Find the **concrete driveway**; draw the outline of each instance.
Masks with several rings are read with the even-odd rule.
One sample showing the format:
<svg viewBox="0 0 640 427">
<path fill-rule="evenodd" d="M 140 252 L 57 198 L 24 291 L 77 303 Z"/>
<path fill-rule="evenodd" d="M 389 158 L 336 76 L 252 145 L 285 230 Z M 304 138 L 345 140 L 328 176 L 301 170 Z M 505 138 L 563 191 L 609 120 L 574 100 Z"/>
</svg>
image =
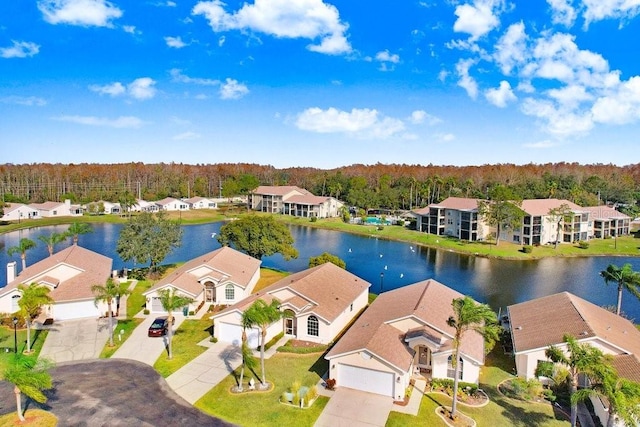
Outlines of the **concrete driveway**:
<svg viewBox="0 0 640 427">
<path fill-rule="evenodd" d="M 155 318 L 161 316 L 148 315 L 138 327 L 133 331 L 131 335 L 114 354 L 111 358 L 120 359 L 127 359 L 139 361 L 148 365 L 153 366 L 155 362 L 162 353 L 167 351 L 166 349 L 168 341 L 166 337 L 148 337 L 148 329 Z M 173 327 L 174 332 L 184 320 L 184 316 L 174 314 L 175 320 Z"/>
<path fill-rule="evenodd" d="M 92 359 L 98 358 L 108 339 L 109 335 L 108 318 L 102 318 L 98 319 L 92 318 L 87 319 L 55 322 L 54 324 L 47 328 L 49 332 L 40 353 L 40 357 L 49 359 L 56 363 Z M 114 326 L 118 320 L 113 319 Z"/>
<path fill-rule="evenodd" d="M 384 427 L 390 412 L 393 405 L 393 398 L 387 397 L 376 394 L 340 387 L 335 392 L 324 409 L 314 426 L 317 427 L 366 427 L 377 426 Z"/>
</svg>

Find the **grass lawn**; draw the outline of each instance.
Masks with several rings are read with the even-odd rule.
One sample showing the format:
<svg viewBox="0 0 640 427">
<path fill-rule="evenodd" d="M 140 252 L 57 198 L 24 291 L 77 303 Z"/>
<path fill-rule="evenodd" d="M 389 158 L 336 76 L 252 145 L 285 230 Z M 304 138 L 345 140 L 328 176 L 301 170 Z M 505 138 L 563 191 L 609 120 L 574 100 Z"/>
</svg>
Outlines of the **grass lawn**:
<svg viewBox="0 0 640 427">
<path fill-rule="evenodd" d="M 529 403 L 505 397 L 498 393 L 497 386 L 502 380 L 509 378 L 512 365 L 512 361 L 500 353 L 501 349 L 496 349 L 487 357 L 486 366 L 481 369 L 480 387 L 486 392 L 490 399 L 489 405 L 479 408 L 472 408 L 459 403 L 458 409 L 475 420 L 478 426 L 505 427 L 565 427 L 570 425 L 567 417 L 548 403 Z M 447 426 L 434 412 L 438 406 L 451 406 L 451 398 L 440 394 L 430 393 L 423 396 L 418 416 L 414 416 L 392 412 L 389 417 L 386 426 L 391 427 L 407 426 L 415 423 L 419 420 L 422 425 L 435 426 Z"/>
<path fill-rule="evenodd" d="M 280 280 L 290 274 L 289 272 L 285 272 L 268 268 L 260 268 L 260 278 L 254 288 L 253 293 L 257 292 Z"/>
<path fill-rule="evenodd" d="M 0 329 L 0 372 L 4 372 L 7 365 L 14 354 L 14 332 L 13 327 L 2 326 Z M 38 330 L 32 329 L 31 334 L 33 357 L 37 358 L 41 350 L 48 332 L 45 330 Z M 17 345 L 19 353 L 26 350 L 27 329 L 17 329 Z"/>
<path fill-rule="evenodd" d="M 149 289 L 153 283 L 148 280 L 140 280 L 136 285 L 131 294 L 127 296 L 127 317 L 131 318 L 144 309 L 146 301 L 145 297 L 141 294 Z"/>
<path fill-rule="evenodd" d="M 127 318 L 129 319 L 119 320 L 118 319 L 116 327 L 114 331 L 114 346 L 110 348 L 108 339 L 99 357 L 102 358 L 110 358 L 120 347 L 129 337 L 133 331 L 143 320 L 139 318 Z"/>
<path fill-rule="evenodd" d="M 249 392 L 242 394 L 232 394 L 229 389 L 236 384 L 235 376 L 230 375 L 196 402 L 195 406 L 205 412 L 230 422 L 247 427 L 254 426 L 271 426 L 275 427 L 290 426 L 312 426 L 329 400 L 325 397 L 319 397 L 309 409 L 301 409 L 288 406 L 279 403 L 280 395 L 295 381 L 299 381 L 303 385 L 315 385 L 328 368 L 327 363 L 320 353 L 305 355 L 295 355 L 278 353 L 264 362 L 268 381 L 275 381 L 274 389 L 269 392 Z"/>
<path fill-rule="evenodd" d="M 211 336 L 211 331 L 212 321 L 205 316 L 203 319 L 185 319 L 175 333 L 172 340 L 172 360 L 168 359 L 164 351 L 154 364 L 154 368 L 164 379 L 173 373 L 205 351 L 208 348 L 197 345 L 197 343 Z"/>
<path fill-rule="evenodd" d="M 25 422 L 20 421 L 15 411 L 11 413 L 0 416 L 0 426 L 19 426 L 42 427 L 54 427 L 58 425 L 58 419 L 54 414 L 40 409 L 29 409 L 24 413 Z"/>
</svg>

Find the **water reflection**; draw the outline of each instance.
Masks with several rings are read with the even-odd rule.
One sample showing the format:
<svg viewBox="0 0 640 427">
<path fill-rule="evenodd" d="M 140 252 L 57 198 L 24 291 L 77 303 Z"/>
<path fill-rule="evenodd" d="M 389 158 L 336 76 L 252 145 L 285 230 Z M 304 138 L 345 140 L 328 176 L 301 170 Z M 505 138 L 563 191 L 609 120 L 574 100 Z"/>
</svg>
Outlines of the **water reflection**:
<svg viewBox="0 0 640 427">
<path fill-rule="evenodd" d="M 626 257 L 554 258 L 533 261 L 506 261 L 457 254 L 452 252 L 415 246 L 411 244 L 378 239 L 375 235 L 361 236 L 300 226 L 290 226 L 299 254 L 299 259 L 286 261 L 279 255 L 263 258 L 263 266 L 289 271 L 299 271 L 306 268 L 310 257 L 329 252 L 345 260 L 348 270 L 371 283 L 373 292 L 378 292 L 381 284 L 386 291 L 423 280 L 433 278 L 459 291 L 489 304 L 495 309 L 515 303 L 567 290 L 599 305 L 614 305 L 616 301 L 616 285 L 606 286 L 598 273 L 612 263 L 620 265 L 629 261 L 635 270 L 640 270 L 640 258 Z M 164 262 L 170 263 L 185 261 L 221 247 L 212 234 L 219 233 L 222 223 L 185 226 L 182 246 L 173 252 Z M 6 284 L 6 263 L 12 259 L 19 262 L 19 256 L 7 257 L 5 249 L 18 244 L 20 238 L 25 237 L 37 242 L 39 246 L 27 253 L 27 263 L 30 265 L 48 256 L 46 246 L 38 241 L 38 236 L 65 232 L 69 226 L 61 225 L 23 230 L 0 235 L 0 245 L 6 248 L 0 253 L 0 284 Z M 114 259 L 114 268 L 131 267 L 131 263 L 126 264 L 114 253 L 122 224 L 95 224 L 93 233 L 80 236 L 80 245 Z M 635 319 L 640 319 L 640 301 L 626 291 L 623 297 L 623 311 Z M 72 242 L 68 241 L 56 246 L 56 252 L 68 246 Z"/>
</svg>

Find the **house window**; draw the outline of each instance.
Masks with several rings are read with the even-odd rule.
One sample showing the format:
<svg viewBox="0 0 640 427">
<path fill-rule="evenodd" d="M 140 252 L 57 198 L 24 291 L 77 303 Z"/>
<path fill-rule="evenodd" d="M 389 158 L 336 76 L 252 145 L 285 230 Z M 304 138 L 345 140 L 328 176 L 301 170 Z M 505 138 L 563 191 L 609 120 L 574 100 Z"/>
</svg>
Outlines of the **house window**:
<svg viewBox="0 0 640 427">
<path fill-rule="evenodd" d="M 307 321 L 307 334 L 310 336 L 319 336 L 319 324 L 318 320 L 316 316 L 310 315 Z"/>
<path fill-rule="evenodd" d="M 447 377 L 450 378 L 454 378 L 455 374 L 455 367 L 452 366 L 452 355 L 448 357 L 447 372 Z M 460 358 L 458 364 L 459 362 L 459 374 L 458 379 L 462 381 L 463 375 L 463 369 L 464 365 L 463 360 L 464 359 Z"/>
<path fill-rule="evenodd" d="M 227 301 L 234 300 L 235 296 L 235 290 L 233 285 L 232 284 L 228 284 L 225 288 L 225 297 Z"/>
</svg>

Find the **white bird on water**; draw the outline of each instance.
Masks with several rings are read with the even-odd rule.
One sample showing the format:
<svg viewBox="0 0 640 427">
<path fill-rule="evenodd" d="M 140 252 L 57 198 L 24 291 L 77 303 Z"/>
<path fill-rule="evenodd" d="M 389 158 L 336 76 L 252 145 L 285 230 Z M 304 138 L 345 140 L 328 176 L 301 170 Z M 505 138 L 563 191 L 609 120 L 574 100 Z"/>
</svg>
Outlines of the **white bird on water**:
<svg viewBox="0 0 640 427">
<path fill-rule="evenodd" d="M 352 251 L 351 247 L 350 249 L 349 247 L 348 252 L 351 253 Z"/>
<path fill-rule="evenodd" d="M 387 270 L 387 265 L 385 265 L 384 268 L 384 270 Z"/>
<path fill-rule="evenodd" d="M 379 257 L 382 258 L 383 256 L 383 254 L 380 254 Z"/>
<path fill-rule="evenodd" d="M 400 275 L 400 278 L 403 278 L 404 274 L 402 272 Z"/>
<path fill-rule="evenodd" d="M 211 238 L 215 238 L 215 237 L 217 233 L 215 232 L 214 231 L 211 235 Z"/>
</svg>

